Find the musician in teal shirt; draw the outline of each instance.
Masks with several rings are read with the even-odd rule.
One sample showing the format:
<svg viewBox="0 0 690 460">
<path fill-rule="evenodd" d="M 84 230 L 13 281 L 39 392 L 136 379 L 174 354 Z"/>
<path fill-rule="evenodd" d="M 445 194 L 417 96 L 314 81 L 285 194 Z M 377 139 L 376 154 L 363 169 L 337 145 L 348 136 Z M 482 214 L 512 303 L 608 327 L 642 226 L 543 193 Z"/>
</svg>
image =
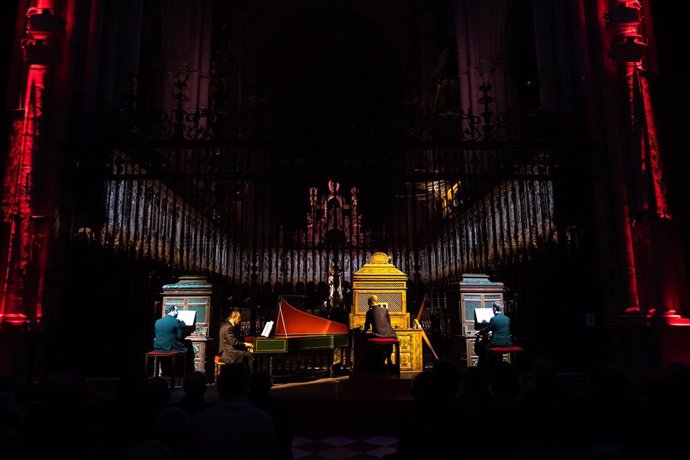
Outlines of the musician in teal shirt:
<svg viewBox="0 0 690 460">
<path fill-rule="evenodd" d="M 185 333 L 185 323 L 177 319 L 178 311 L 175 306 L 166 306 L 166 315 L 155 322 L 155 336 L 153 349 L 156 351 L 174 351 L 187 352 L 187 347 L 183 341 Z"/>
<path fill-rule="evenodd" d="M 503 313 L 504 307 L 502 303 L 498 302 L 494 302 L 492 306 L 495 315 L 490 319 L 489 324 L 485 330 L 491 332 L 491 337 L 489 347 L 507 347 L 513 345 L 510 329 L 510 318 Z"/>
<path fill-rule="evenodd" d="M 510 330 L 510 318 L 503 313 L 504 307 L 502 303 L 497 301 L 492 304 L 494 315 L 490 320 L 487 326 L 479 331 L 475 347 L 475 351 L 478 357 L 477 367 L 486 367 L 488 357 L 489 349 L 496 347 L 508 347 L 513 345 L 512 336 Z M 501 355 L 496 355 L 498 360 Z"/>
</svg>

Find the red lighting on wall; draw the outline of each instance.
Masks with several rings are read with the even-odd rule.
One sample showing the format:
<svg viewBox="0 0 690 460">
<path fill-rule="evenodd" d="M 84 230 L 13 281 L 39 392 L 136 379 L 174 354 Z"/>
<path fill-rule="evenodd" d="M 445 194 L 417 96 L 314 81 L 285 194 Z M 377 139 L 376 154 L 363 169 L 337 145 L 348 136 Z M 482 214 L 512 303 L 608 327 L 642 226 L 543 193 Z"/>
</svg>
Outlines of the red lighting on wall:
<svg viewBox="0 0 690 460">
<path fill-rule="evenodd" d="M 640 86 L 643 103 L 646 128 L 642 131 L 645 138 L 650 164 L 655 202 L 657 215 L 663 219 L 671 219 L 671 215 L 666 198 L 666 194 L 664 185 L 663 170 L 659 146 L 658 145 L 657 134 L 651 98 L 646 77 L 640 74 Z"/>
<path fill-rule="evenodd" d="M 15 323 L 21 318 L 29 319 L 27 301 L 26 283 L 34 253 L 34 238 L 35 234 L 32 221 L 33 209 L 32 203 L 34 156 L 37 148 L 36 137 L 40 131 L 40 125 L 43 114 L 43 96 L 45 88 L 46 65 L 31 65 L 28 73 L 24 117 L 20 132 L 15 133 L 12 145 L 8 171 L 4 186 L 3 212 L 10 229 L 7 245 L 7 254 L 2 281 L 2 298 L 0 298 L 0 318 L 7 320 L 9 318 Z M 41 311 L 37 305 L 36 313 Z"/>
<path fill-rule="evenodd" d="M 625 310 L 626 313 L 634 313 L 640 311 L 639 300 L 639 294 L 637 280 L 637 271 L 635 261 L 634 239 L 633 236 L 632 224 L 630 221 L 630 214 L 626 198 L 624 207 L 625 231 L 624 252 L 626 259 L 628 271 L 626 278 L 627 282 L 628 298 L 627 300 L 629 303 Z"/>
<path fill-rule="evenodd" d="M 2 192 L 2 207 L 4 223 L 2 247 L 2 258 L 0 280 L 0 323 L 19 324 L 40 322 L 43 312 L 42 304 L 45 272 L 47 265 L 47 248 L 48 234 L 45 224 L 45 218 L 37 211 L 35 181 L 35 160 L 46 151 L 43 142 L 45 135 L 45 103 L 49 96 L 47 87 L 50 76 L 59 60 L 61 40 L 64 34 L 65 20 L 53 14 L 53 0 L 37 0 L 33 6 L 27 9 L 26 35 L 21 44 L 28 65 L 22 118 L 14 123 Z"/>
</svg>

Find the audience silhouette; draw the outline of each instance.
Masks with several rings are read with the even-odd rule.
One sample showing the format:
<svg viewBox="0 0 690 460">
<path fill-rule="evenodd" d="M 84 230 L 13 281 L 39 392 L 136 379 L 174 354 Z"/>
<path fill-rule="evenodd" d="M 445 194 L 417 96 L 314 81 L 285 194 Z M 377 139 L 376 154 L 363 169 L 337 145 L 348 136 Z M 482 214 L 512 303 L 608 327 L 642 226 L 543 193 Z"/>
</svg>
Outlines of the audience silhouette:
<svg viewBox="0 0 690 460">
<path fill-rule="evenodd" d="M 231 456 L 245 460 L 256 459 L 272 459 L 277 458 L 276 434 L 273 422 L 269 414 L 251 405 L 248 400 L 248 391 L 247 372 L 244 365 L 240 363 L 225 364 L 221 369 L 216 385 L 220 401 L 210 408 L 203 411 L 196 416 L 192 425 L 195 444 L 198 448 L 197 455 L 201 458 L 212 460 L 226 459 Z"/>
<path fill-rule="evenodd" d="M 670 421 L 690 408 L 690 365 L 679 363 L 669 365 L 663 374 L 646 382 L 632 382 L 619 366 L 593 366 L 582 381 L 558 373 L 554 361 L 539 358 L 528 373 L 521 374 L 509 363 L 500 363 L 491 370 L 490 380 L 484 368 L 465 368 L 461 373 L 455 365 L 441 361 L 412 380 L 409 400 L 399 422 L 397 453 L 389 458 L 572 459 L 629 459 L 684 458 L 685 425 Z M 197 458 L 292 459 L 293 432 L 291 406 L 273 395 L 270 375 L 260 371 L 249 377 L 243 364 L 225 364 L 217 381 L 217 402 L 208 401 L 206 376 L 199 372 L 188 374 L 183 387 L 185 395 L 176 404 L 170 404 L 170 390 L 164 378 L 144 379 L 141 374 L 128 374 L 119 379 L 116 397 L 110 401 L 99 401 L 90 390 L 87 379 L 77 374 L 56 373 L 46 380 L 38 401 L 15 403 L 11 379 L 0 379 L 0 454 L 2 458 L 28 460 L 63 457 L 74 459 L 139 460 L 191 460 Z"/>
</svg>

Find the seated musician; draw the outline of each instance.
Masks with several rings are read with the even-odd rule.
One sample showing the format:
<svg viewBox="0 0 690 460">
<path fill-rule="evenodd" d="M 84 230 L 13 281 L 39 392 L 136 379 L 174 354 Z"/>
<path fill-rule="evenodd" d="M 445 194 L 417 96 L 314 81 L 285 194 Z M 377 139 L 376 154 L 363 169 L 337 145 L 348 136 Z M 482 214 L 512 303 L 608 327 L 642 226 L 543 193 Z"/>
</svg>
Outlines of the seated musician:
<svg viewBox="0 0 690 460">
<path fill-rule="evenodd" d="M 155 322 L 154 329 L 155 335 L 153 349 L 156 351 L 163 351 L 167 352 L 174 351 L 187 352 L 187 347 L 184 341 L 186 329 L 185 323 L 177 318 L 178 314 L 178 310 L 176 306 L 168 305 L 165 311 L 166 314 Z"/>
<path fill-rule="evenodd" d="M 373 337 L 382 338 L 397 338 L 397 335 L 391 324 L 390 316 L 387 309 L 379 303 L 379 299 L 375 294 L 368 298 L 369 309 L 366 314 L 365 323 L 363 331 L 365 334 L 371 325 Z M 378 345 L 377 367 L 384 368 L 386 364 L 392 365 L 391 356 L 394 347 L 390 344 Z"/>
<path fill-rule="evenodd" d="M 510 318 L 504 314 L 504 305 L 497 301 L 492 304 L 494 315 L 490 320 L 488 325 L 479 331 L 477 335 L 475 348 L 478 358 L 478 367 L 484 367 L 487 361 L 489 349 L 495 347 L 509 347 L 513 345 L 510 329 Z M 496 359 L 502 358 L 499 355 Z"/>
<path fill-rule="evenodd" d="M 189 370 L 193 365 L 193 361 L 186 357 L 193 356 L 193 352 L 191 348 L 191 342 L 185 339 L 186 335 L 190 332 L 184 322 L 178 319 L 178 310 L 176 306 L 168 305 L 165 310 L 166 314 L 155 322 L 154 327 L 154 338 L 153 351 L 168 352 L 175 351 L 185 353 L 182 358 L 182 365 Z M 166 360 L 161 363 L 161 370 L 164 375 L 170 375 L 171 367 L 171 363 Z M 186 353 L 189 349 L 190 353 Z"/>
<path fill-rule="evenodd" d="M 233 309 L 226 321 L 224 321 L 221 327 L 219 337 L 220 345 L 219 352 L 221 361 L 225 363 L 245 363 L 251 373 L 254 367 L 254 357 L 251 352 L 253 345 L 250 343 L 244 342 L 244 338 L 241 329 L 241 314 L 239 310 Z"/>
</svg>

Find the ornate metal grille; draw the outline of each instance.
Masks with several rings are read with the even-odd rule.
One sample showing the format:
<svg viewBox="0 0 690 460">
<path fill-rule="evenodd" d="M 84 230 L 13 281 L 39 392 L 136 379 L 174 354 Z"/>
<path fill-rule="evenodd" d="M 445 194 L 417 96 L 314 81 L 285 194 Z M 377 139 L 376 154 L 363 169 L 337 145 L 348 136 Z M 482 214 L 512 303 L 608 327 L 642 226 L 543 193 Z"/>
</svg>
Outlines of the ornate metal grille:
<svg viewBox="0 0 690 460">
<path fill-rule="evenodd" d="M 388 305 L 389 312 L 402 312 L 402 293 L 377 293 L 377 296 L 380 302 Z M 360 295 L 357 299 L 357 311 L 360 313 L 364 313 L 368 310 L 367 295 Z"/>
</svg>

